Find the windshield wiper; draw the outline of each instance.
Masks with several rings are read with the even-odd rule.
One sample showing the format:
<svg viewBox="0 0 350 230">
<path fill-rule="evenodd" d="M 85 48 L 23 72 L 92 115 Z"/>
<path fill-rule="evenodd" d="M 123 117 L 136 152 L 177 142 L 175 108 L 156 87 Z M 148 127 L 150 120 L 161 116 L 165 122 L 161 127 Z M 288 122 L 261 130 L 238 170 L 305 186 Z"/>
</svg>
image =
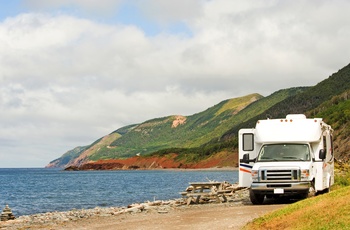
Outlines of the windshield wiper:
<svg viewBox="0 0 350 230">
<path fill-rule="evenodd" d="M 289 159 L 293 159 L 297 160 L 306 161 L 302 158 L 300 158 L 292 156 L 284 156 L 283 158 Z"/>
<path fill-rule="evenodd" d="M 265 157 L 263 158 L 262 158 L 258 161 L 278 161 L 278 160 L 274 158 Z"/>
</svg>

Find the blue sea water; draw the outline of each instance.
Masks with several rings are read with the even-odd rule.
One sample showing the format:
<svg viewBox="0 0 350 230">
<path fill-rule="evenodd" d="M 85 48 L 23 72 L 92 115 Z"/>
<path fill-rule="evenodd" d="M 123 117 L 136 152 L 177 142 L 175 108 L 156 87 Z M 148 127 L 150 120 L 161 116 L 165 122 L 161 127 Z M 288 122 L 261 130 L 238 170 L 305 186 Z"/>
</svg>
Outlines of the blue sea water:
<svg viewBox="0 0 350 230">
<path fill-rule="evenodd" d="M 125 206 L 132 203 L 157 200 L 166 200 L 182 197 L 179 193 L 187 188 L 189 182 L 205 182 L 209 180 L 222 181 L 233 183 L 238 181 L 238 171 L 207 171 L 153 170 L 119 171 L 63 171 L 56 169 L 35 168 L 23 169 L 0 169 L 0 212 L 8 204 L 16 216 L 55 211 L 65 211 L 73 209 L 85 209 L 97 207 L 104 207 Z"/>
</svg>

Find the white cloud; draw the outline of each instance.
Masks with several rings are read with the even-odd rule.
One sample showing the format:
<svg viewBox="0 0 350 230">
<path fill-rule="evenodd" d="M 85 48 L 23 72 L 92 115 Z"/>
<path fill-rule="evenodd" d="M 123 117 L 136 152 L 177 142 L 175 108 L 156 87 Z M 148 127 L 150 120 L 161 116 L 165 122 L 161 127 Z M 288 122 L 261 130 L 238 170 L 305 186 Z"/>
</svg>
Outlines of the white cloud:
<svg viewBox="0 0 350 230">
<path fill-rule="evenodd" d="M 48 10 L 60 8 L 72 8 L 76 11 L 82 11 L 86 13 L 90 13 L 99 15 L 108 14 L 108 15 L 113 14 L 117 9 L 118 11 L 119 6 L 123 0 L 48 0 L 44 1 L 38 0 L 23 0 L 23 5 L 30 9 L 37 10 Z"/>
<path fill-rule="evenodd" d="M 35 13 L 21 14 L 0 22 L 0 108 L 2 112 L 0 118 L 0 167 L 17 166 L 42 166 L 75 146 L 89 144 L 100 137 L 122 126 L 172 114 L 189 115 L 203 110 L 225 99 L 257 92 L 266 95 L 283 88 L 316 84 L 349 63 L 350 50 L 346 49 L 350 35 L 350 16 L 347 12 L 350 3 L 346 1 L 303 1 L 267 1 L 263 2 L 222 0 L 208 1 L 180 1 L 178 5 L 173 1 L 136 1 L 132 3 L 153 20 L 171 23 L 181 21 L 191 30 L 192 36 L 162 32 L 151 37 L 137 25 L 107 24 L 63 14 Z M 50 8 L 64 6 L 68 1 L 47 1 L 39 7 Z M 69 1 L 76 6 L 92 7 L 95 1 Z M 39 1 L 25 1 L 34 7 Z M 19 162 L 13 161 L 13 155 L 24 161 Z M 105 6 L 114 3 L 107 1 Z"/>
<path fill-rule="evenodd" d="M 168 1 L 160 0 L 136 0 L 136 4 L 138 4 L 142 12 L 148 17 L 156 21 L 160 24 L 164 24 L 181 21 L 182 22 L 188 22 L 201 15 L 202 13 L 203 3 L 206 1 L 200 0 L 166 0 Z"/>
</svg>

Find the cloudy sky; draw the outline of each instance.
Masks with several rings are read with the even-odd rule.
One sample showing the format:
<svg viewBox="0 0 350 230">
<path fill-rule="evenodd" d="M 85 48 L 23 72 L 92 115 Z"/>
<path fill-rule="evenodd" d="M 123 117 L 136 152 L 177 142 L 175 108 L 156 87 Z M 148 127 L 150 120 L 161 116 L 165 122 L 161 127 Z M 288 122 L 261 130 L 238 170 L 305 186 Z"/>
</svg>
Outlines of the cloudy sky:
<svg viewBox="0 0 350 230">
<path fill-rule="evenodd" d="M 97 139 L 123 126 L 141 122 L 153 118 L 176 114 L 187 115 L 202 111 L 223 100 L 255 93 L 267 96 L 277 90 L 290 87 L 315 85 L 346 65 L 350 62 L 350 1 L 344 0 L 132 0 L 0 0 L 0 167 L 42 167 L 74 147 L 90 144 Z"/>
</svg>

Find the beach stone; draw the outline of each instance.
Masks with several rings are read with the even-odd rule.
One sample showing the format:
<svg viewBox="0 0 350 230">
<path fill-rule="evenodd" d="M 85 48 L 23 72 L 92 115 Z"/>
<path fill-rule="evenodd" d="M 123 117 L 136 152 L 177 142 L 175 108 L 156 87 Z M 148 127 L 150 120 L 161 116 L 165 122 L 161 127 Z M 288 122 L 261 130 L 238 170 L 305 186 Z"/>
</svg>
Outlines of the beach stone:
<svg viewBox="0 0 350 230">
<path fill-rule="evenodd" d="M 158 213 L 163 214 L 165 214 L 169 212 L 166 210 L 158 210 Z"/>
<path fill-rule="evenodd" d="M 154 206 L 149 206 L 145 207 L 144 211 L 147 212 L 156 212 L 158 209 L 158 207 Z"/>
<path fill-rule="evenodd" d="M 140 209 L 136 207 L 133 207 L 126 210 L 126 211 L 130 213 L 137 213 L 142 211 Z"/>
</svg>

